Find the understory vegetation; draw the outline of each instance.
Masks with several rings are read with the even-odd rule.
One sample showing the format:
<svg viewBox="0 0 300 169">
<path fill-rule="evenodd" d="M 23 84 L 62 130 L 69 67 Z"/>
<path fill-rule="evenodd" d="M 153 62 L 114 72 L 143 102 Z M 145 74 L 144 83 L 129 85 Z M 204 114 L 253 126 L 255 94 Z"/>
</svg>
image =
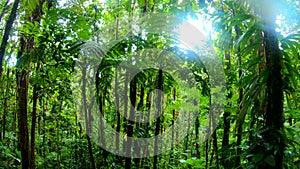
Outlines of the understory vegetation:
<svg viewBox="0 0 300 169">
<path fill-rule="evenodd" d="M 300 168 L 300 34 L 300 0 L 121 0 L 1 0 L 0 5 L 0 127 L 0 168 L 20 168 L 24 169 L 47 168 L 70 169 L 95 168 L 164 168 L 247 169 L 295 169 Z M 153 138 L 153 147 L 144 145 L 133 138 Z M 204 39 L 207 45 L 201 45 L 200 56 L 190 44 L 197 44 Z M 176 25 L 184 30 L 171 34 Z M 163 139 L 155 136 L 165 135 Z M 189 25 L 188 29 L 181 25 Z"/>
</svg>

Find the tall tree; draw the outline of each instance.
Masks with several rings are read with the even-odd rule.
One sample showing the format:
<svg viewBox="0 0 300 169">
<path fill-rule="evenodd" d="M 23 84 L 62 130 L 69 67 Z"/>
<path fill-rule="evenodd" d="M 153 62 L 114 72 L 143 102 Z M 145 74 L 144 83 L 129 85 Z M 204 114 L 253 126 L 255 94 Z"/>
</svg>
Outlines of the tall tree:
<svg viewBox="0 0 300 169">
<path fill-rule="evenodd" d="M 30 56 L 34 49 L 34 37 L 22 35 L 20 41 L 20 47 L 17 58 L 18 59 L 17 63 L 18 69 L 16 75 L 17 80 L 18 112 L 18 119 L 19 137 L 19 141 L 22 159 L 22 168 L 25 169 L 31 168 L 35 168 L 35 160 L 31 159 L 30 160 L 29 151 L 28 125 L 28 97 L 29 74 L 28 69 L 30 65 Z M 27 21 L 32 23 L 36 22 L 40 22 L 42 14 L 42 7 L 45 0 L 40 0 L 33 11 L 32 15 L 26 17 Z M 30 140 L 34 142 L 36 140 Z M 34 149 L 30 151 L 35 151 Z"/>
<path fill-rule="evenodd" d="M 267 162 L 263 163 L 263 167 L 270 168 L 283 168 L 283 163 L 284 149 L 285 145 L 284 141 L 283 122 L 284 124 L 283 107 L 283 81 L 281 71 L 282 73 L 282 56 L 281 52 L 279 48 L 279 44 L 277 34 L 275 30 L 276 12 L 273 10 L 277 8 L 276 7 L 271 0 L 264 0 L 263 3 L 266 8 L 262 10 L 262 19 L 265 25 L 263 33 L 264 35 L 264 39 L 266 58 L 266 66 L 268 74 L 267 79 L 267 96 L 268 104 L 267 102 L 266 122 L 266 126 L 269 130 L 263 135 L 268 144 L 274 145 L 270 152 L 268 152 L 269 158 L 274 158 L 275 164 L 273 165 Z"/>
</svg>

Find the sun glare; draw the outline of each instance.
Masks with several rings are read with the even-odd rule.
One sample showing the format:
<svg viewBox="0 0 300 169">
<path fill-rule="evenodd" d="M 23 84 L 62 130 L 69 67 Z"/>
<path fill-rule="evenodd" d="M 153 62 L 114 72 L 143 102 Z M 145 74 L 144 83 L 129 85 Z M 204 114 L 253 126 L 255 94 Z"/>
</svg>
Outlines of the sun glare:
<svg viewBox="0 0 300 169">
<path fill-rule="evenodd" d="M 204 41 L 207 41 L 212 38 L 210 38 L 212 30 L 212 25 L 200 15 L 196 15 L 197 19 L 193 18 L 189 15 L 186 21 L 182 23 L 179 27 L 178 33 L 178 37 L 180 41 L 180 43 L 179 47 L 185 49 L 191 49 L 193 50 L 198 48 L 202 46 Z"/>
<path fill-rule="evenodd" d="M 9 60 L 8 61 L 8 66 L 15 66 L 17 62 L 17 59 L 15 53 L 12 53 L 11 57 L 5 59 Z"/>
</svg>

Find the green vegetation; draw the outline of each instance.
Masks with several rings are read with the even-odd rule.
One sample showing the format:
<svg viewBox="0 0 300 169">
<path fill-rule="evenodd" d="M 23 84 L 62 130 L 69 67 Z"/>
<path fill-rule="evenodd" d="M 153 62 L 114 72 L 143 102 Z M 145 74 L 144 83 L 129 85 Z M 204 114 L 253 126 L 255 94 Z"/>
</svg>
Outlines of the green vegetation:
<svg viewBox="0 0 300 169">
<path fill-rule="evenodd" d="M 86 0 L 71 0 L 67 1 L 47 0 L 2 0 L 0 6 L 0 58 L 0 168 L 20 168 L 24 169 L 47 168 L 153 168 L 258 169 L 295 169 L 300 168 L 300 86 L 300 1 L 284 0 L 182 0 Z M 216 58 L 208 61 L 198 55 L 190 48 L 183 47 L 182 41 L 195 41 L 198 32 L 188 32 L 181 36 L 170 36 L 169 32 L 155 33 L 164 26 L 172 26 L 167 21 L 167 16 L 182 18 L 175 24 L 186 21 L 192 22 L 194 27 L 205 31 L 207 42 L 212 44 Z M 153 139 L 153 148 L 145 148 L 135 141 L 131 142 L 131 138 L 148 138 L 162 134 L 167 134 L 168 145 L 160 144 L 166 140 Z M 138 30 L 141 25 L 145 26 L 154 14 L 164 14 L 166 18 L 162 17 L 155 22 L 153 32 Z M 102 120 L 101 115 L 112 129 L 121 135 L 113 135 Z M 103 148 L 110 146 L 123 153 L 117 154 Z M 147 67 L 134 74 L 133 66 Z M 180 117 L 184 117 L 184 125 L 175 125 Z M 177 64 L 183 72 L 171 69 Z M 155 154 L 166 147 L 170 147 L 163 153 Z M 154 156 L 147 156 L 150 151 L 154 151 Z M 222 70 L 216 67 L 219 62 Z M 180 140 L 182 133 L 186 135 Z"/>
</svg>

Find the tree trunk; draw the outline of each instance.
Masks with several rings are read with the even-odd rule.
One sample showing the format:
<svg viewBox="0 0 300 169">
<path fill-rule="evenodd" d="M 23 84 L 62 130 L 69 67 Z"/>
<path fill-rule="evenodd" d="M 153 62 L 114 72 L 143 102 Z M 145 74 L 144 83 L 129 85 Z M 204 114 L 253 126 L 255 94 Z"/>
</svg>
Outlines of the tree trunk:
<svg viewBox="0 0 300 169">
<path fill-rule="evenodd" d="M 36 123 L 37 109 L 38 93 L 38 88 L 37 84 L 35 84 L 33 90 L 33 96 L 32 101 L 33 99 L 32 117 L 31 132 L 31 139 L 30 156 L 31 164 L 31 168 L 34 169 L 36 168 L 35 151 L 35 135 Z M 39 62 L 37 65 L 36 72 L 38 72 L 40 67 L 40 66 Z"/>
<path fill-rule="evenodd" d="M 162 98 L 163 82 L 163 74 L 162 69 L 159 69 L 158 74 L 158 84 L 157 89 L 161 91 L 158 92 L 157 101 L 157 112 L 155 117 L 158 119 L 156 121 L 155 136 L 157 136 L 159 135 L 160 127 L 160 121 L 161 119 L 159 115 L 160 115 L 162 110 L 161 109 Z M 156 155 L 158 150 L 158 139 L 159 138 L 155 137 L 154 150 L 154 155 L 153 169 L 157 169 L 158 165 L 157 167 L 158 160 L 158 156 Z"/>
<path fill-rule="evenodd" d="M 171 144 L 170 161 L 172 164 L 174 161 L 174 150 L 173 152 L 174 148 L 173 148 L 174 146 L 174 138 L 175 140 L 174 134 L 175 136 L 174 129 L 174 125 L 176 118 L 175 113 L 176 115 L 176 111 L 174 108 L 172 111 L 172 131 L 171 135 L 172 139 Z M 176 100 L 176 88 L 174 88 L 173 91 L 173 97 L 175 103 Z M 198 133 L 198 131 L 197 133 L 198 128 L 196 123 L 196 140 L 197 140 Z M 196 144 L 196 148 L 198 144 L 197 145 L 197 141 Z M 198 119 L 198 116 L 197 117 Z"/>
<path fill-rule="evenodd" d="M 118 94 L 118 90 L 119 86 L 118 81 L 118 66 L 116 66 L 115 71 L 115 98 L 117 119 L 117 123 L 116 132 L 119 133 L 120 133 L 121 127 L 121 114 L 120 116 L 121 111 L 119 111 L 120 107 L 120 102 Z M 116 40 L 120 39 L 119 38 L 119 12 L 120 12 L 119 10 L 115 19 L 116 21 Z M 116 149 L 118 153 L 119 151 L 120 141 L 119 134 L 117 134 L 116 137 Z M 120 7 L 120 3 L 119 0 L 117 0 L 118 9 Z M 120 159 L 119 155 L 117 158 Z"/>
<path fill-rule="evenodd" d="M 237 122 L 237 138 L 236 145 L 237 149 L 236 152 L 235 167 L 239 167 L 240 165 L 240 160 L 241 162 L 240 156 L 242 152 L 242 150 L 240 146 L 241 144 L 242 138 L 242 134 L 244 119 L 243 119 L 239 122 Z M 244 96 L 244 92 L 242 87 L 239 87 L 238 92 L 239 92 L 238 105 L 238 113 L 241 113 L 242 107 L 243 107 L 242 102 Z M 239 66 L 238 76 L 239 80 L 242 76 L 242 68 L 241 70 L 242 62 L 242 58 L 240 52 L 240 46 L 238 46 L 237 54 L 238 56 L 238 68 Z M 241 33 L 239 27 L 235 26 L 234 28 L 237 35 L 236 34 L 236 39 L 238 39 L 241 35 Z"/>
<path fill-rule="evenodd" d="M 231 114 L 229 110 L 225 111 L 223 117 L 224 125 L 224 129 L 222 143 L 222 151 L 223 149 L 222 156 L 222 165 L 226 168 L 232 168 L 231 163 L 230 161 L 226 160 L 228 158 L 229 154 L 226 152 L 229 148 L 229 141 L 230 125 L 230 121 L 229 117 Z M 233 94 L 232 93 L 232 89 L 231 84 L 232 86 L 232 80 L 230 72 L 231 68 L 231 63 L 230 54 L 227 52 L 225 52 L 226 67 L 226 71 L 228 79 L 228 85 L 227 89 L 228 91 L 227 100 L 231 100 Z M 229 109 L 232 105 L 230 102 L 227 105 Z"/>
<path fill-rule="evenodd" d="M 139 111 L 143 111 L 142 108 L 144 104 L 144 97 L 145 93 L 144 88 L 144 84 L 141 84 L 140 87 L 140 94 L 139 98 L 140 98 L 139 102 L 137 106 L 137 110 Z M 141 116 L 137 116 L 136 119 L 136 129 L 139 130 L 144 127 L 140 121 L 143 120 L 140 118 L 142 118 Z M 133 147 L 135 147 L 134 151 L 136 155 L 136 156 L 140 156 L 141 154 L 141 148 L 140 150 L 138 143 L 137 145 L 137 140 L 134 144 L 135 146 Z M 135 167 L 140 168 L 140 158 L 136 158 L 134 159 Z"/>
<path fill-rule="evenodd" d="M 12 123 L 12 132 L 14 133 L 18 133 L 16 132 L 17 124 L 17 116 L 18 102 L 17 97 L 18 99 L 17 95 L 17 91 L 16 93 L 14 93 L 15 98 L 15 102 L 13 103 L 14 107 L 15 112 L 14 110 L 13 112 Z M 15 72 L 11 73 L 14 74 L 15 74 Z"/>
<path fill-rule="evenodd" d="M 210 117 L 209 118 L 209 122 L 207 130 L 206 140 L 205 145 L 205 161 L 206 161 L 205 165 L 205 169 L 208 169 L 209 157 L 209 153 L 210 149 L 209 151 L 210 143 L 210 137 L 209 139 L 211 132 L 211 121 L 212 121 Z M 210 100 L 210 105 L 211 103 L 211 98 Z"/>
<path fill-rule="evenodd" d="M 105 118 L 104 113 L 105 110 L 104 107 L 106 103 L 105 100 L 105 96 L 107 96 L 108 95 L 106 86 L 104 89 L 104 92 L 102 96 L 102 108 L 103 118 L 101 122 L 101 138 L 102 144 L 105 148 L 106 146 L 106 135 L 104 123 Z M 101 149 L 103 150 L 103 154 L 102 155 L 104 159 L 103 164 L 103 166 L 107 166 L 108 165 L 107 160 L 108 153 L 105 149 Z"/>
<path fill-rule="evenodd" d="M 263 14 L 263 19 L 266 24 L 264 32 L 264 38 L 266 57 L 266 65 L 268 74 L 267 83 L 267 96 L 268 104 L 267 102 L 266 121 L 266 126 L 268 130 L 263 136 L 266 141 L 271 145 L 277 145 L 273 148 L 266 154 L 274 155 L 275 164 L 273 167 L 269 164 L 263 164 L 268 168 L 272 169 L 279 168 L 283 168 L 283 164 L 284 148 L 285 147 L 283 127 L 284 122 L 283 107 L 283 81 L 281 73 L 282 69 L 282 59 L 281 52 L 279 48 L 278 40 L 275 29 L 275 25 L 276 15 L 272 16 L 273 15 L 266 11 L 264 15 Z M 271 1 L 265 1 L 271 3 Z"/>
<path fill-rule="evenodd" d="M 94 157 L 93 154 L 91 141 L 89 136 L 87 133 L 86 137 L 88 142 L 88 149 L 90 157 L 90 165 L 92 169 L 95 169 L 96 168 L 95 163 Z"/>
<path fill-rule="evenodd" d="M 127 133 L 127 127 L 128 121 L 125 119 L 127 119 L 128 103 L 128 84 L 129 78 L 127 73 L 125 73 L 124 88 L 124 99 L 123 97 L 124 103 L 124 120 L 123 118 L 124 124 L 123 122 L 124 133 Z M 126 152 L 126 143 L 124 143 L 123 146 L 123 152 Z"/>
<path fill-rule="evenodd" d="M 7 82 L 6 86 L 5 95 L 3 107 L 4 108 L 3 113 L 3 119 L 2 117 L 3 122 L 2 127 L 3 129 L 2 138 L 5 139 L 6 127 L 6 122 L 7 108 L 8 108 L 7 103 L 8 98 L 10 94 L 9 93 L 9 82 L 8 84 L 9 79 L 10 69 L 8 69 L 7 72 Z M 0 139 L 1 141 L 1 136 Z"/>
<path fill-rule="evenodd" d="M 93 169 L 95 169 L 96 168 L 93 154 L 91 141 L 90 139 L 90 135 L 92 132 L 92 128 L 91 122 L 92 124 L 91 117 L 91 112 L 88 111 L 87 100 L 86 95 L 87 81 L 86 77 L 87 71 L 87 66 L 86 60 L 84 60 L 82 66 L 82 88 L 81 92 L 82 90 L 81 96 L 82 94 L 82 100 L 83 104 L 82 111 L 84 112 L 86 128 L 86 137 L 88 144 L 88 149 L 90 160 L 90 167 Z M 90 104 L 92 104 L 91 102 Z"/>
<path fill-rule="evenodd" d="M 200 156 L 200 152 L 199 148 L 200 150 L 199 137 L 199 126 L 200 128 L 199 116 L 196 117 L 195 128 L 195 145 L 196 157 L 200 159 L 201 158 Z"/>
<path fill-rule="evenodd" d="M 185 148 L 185 152 L 187 152 L 188 148 L 189 137 L 189 133 L 190 129 L 189 131 L 190 127 L 190 112 L 188 112 L 188 131 L 186 137 Z M 186 158 L 187 160 L 188 156 L 187 154 L 185 158 Z"/>
<path fill-rule="evenodd" d="M 276 33 L 274 28 L 272 27 L 267 27 L 265 31 L 264 32 L 265 37 L 264 38 L 266 46 L 267 68 L 269 73 L 267 83 L 268 102 L 267 107 L 266 122 L 267 126 L 271 126 L 278 130 L 282 129 L 284 120 L 283 113 L 283 82 L 281 74 L 282 67 L 281 62 L 282 62 L 281 53 L 279 49 L 278 41 Z"/>
<path fill-rule="evenodd" d="M 118 90 L 119 86 L 118 81 L 118 72 L 116 67 L 115 76 L 115 101 L 116 105 L 114 106 L 116 106 L 117 122 L 116 132 L 119 133 L 120 133 L 121 127 L 121 114 L 120 116 L 121 111 L 119 111 L 120 107 L 119 101 Z M 120 141 L 119 134 L 116 134 L 116 148 L 117 152 L 119 151 Z"/>
<path fill-rule="evenodd" d="M 130 120 L 128 120 L 127 133 L 128 137 L 126 143 L 126 155 L 127 157 L 125 161 L 125 168 L 128 169 L 131 167 L 131 160 L 130 155 L 131 157 L 132 138 L 128 138 L 133 136 L 133 132 L 134 122 Z M 133 79 L 130 83 L 130 95 L 131 107 L 130 112 L 129 119 L 134 119 L 135 108 L 136 102 L 136 95 L 137 85 L 135 81 Z"/>
<path fill-rule="evenodd" d="M 28 125 L 27 121 L 28 121 L 27 113 L 28 97 L 29 73 L 26 69 L 30 64 L 30 55 L 33 50 L 34 46 L 34 37 L 27 37 L 21 36 L 20 43 L 20 49 L 18 53 L 17 62 L 18 69 L 16 75 L 17 82 L 18 104 L 18 119 L 19 137 L 19 141 L 22 159 L 22 169 L 28 169 L 28 167 L 31 167 L 31 163 L 29 154 L 29 150 Z M 28 17 L 26 21 L 33 22 L 40 22 L 42 14 L 42 6 L 45 1 L 42 0 L 36 7 L 32 14 L 32 17 Z M 14 3 L 18 2 L 18 0 Z"/>
<path fill-rule="evenodd" d="M 22 169 L 28 169 L 29 167 L 29 153 L 28 140 L 29 142 L 28 135 L 27 112 L 28 92 L 28 71 L 27 73 L 25 69 L 21 70 L 18 70 L 16 74 L 17 84 L 17 89 L 18 97 L 17 95 L 18 103 L 18 113 L 19 111 L 18 118 L 19 139 L 19 148 L 21 152 L 22 162 Z M 20 44 L 21 48 L 18 54 L 18 63 L 19 61 L 25 48 L 25 43 L 26 43 L 23 37 L 21 37 L 21 41 Z M 20 62 L 21 66 L 19 67 L 24 68 L 26 67 L 25 63 Z"/>
<path fill-rule="evenodd" d="M 212 114 L 211 112 L 212 126 L 214 130 L 213 133 L 213 149 L 215 153 L 216 165 L 216 169 L 219 169 L 219 158 L 218 151 L 217 136 L 216 132 L 217 130 L 217 126 L 216 122 L 215 113 L 213 112 Z M 212 107 L 218 106 L 219 105 L 216 105 Z"/>
</svg>

